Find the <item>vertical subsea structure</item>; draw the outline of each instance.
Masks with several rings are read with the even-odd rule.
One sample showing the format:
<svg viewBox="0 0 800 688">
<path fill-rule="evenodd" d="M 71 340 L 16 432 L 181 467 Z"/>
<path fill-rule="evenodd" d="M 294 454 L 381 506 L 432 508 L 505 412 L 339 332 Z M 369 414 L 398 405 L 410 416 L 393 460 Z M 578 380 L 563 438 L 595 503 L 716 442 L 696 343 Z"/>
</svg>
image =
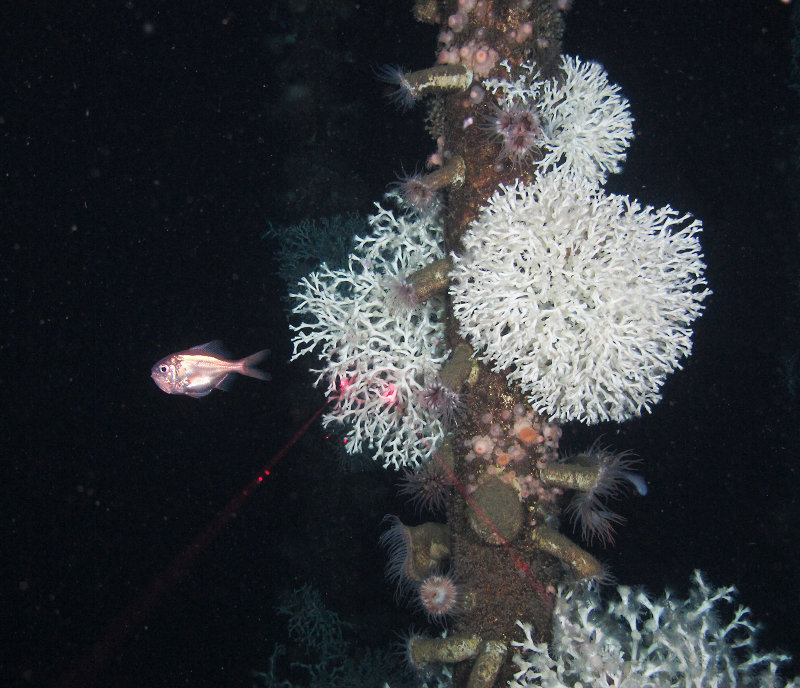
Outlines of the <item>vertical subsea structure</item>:
<svg viewBox="0 0 800 688">
<path fill-rule="evenodd" d="M 406 470 L 403 489 L 422 510 L 446 510 L 446 524 L 407 526 L 394 517 L 384 539 L 390 558 L 388 577 L 432 625 L 448 626 L 447 638 L 410 637 L 407 657 L 421 670 L 450 664 L 455 686 L 503 686 L 515 669 L 508 652 L 523 620 L 547 640 L 557 585 L 608 579 L 600 562 L 560 531 L 570 519 L 587 540 L 610 544 L 620 519 L 606 503 L 627 490 L 646 491 L 629 458 L 597 445 L 573 458 L 558 455 L 563 422 L 621 422 L 649 410 L 659 400 L 662 383 L 691 351 L 691 326 L 707 294 L 697 220 L 666 207 L 656 209 L 602 189 L 608 175 L 620 171 L 634 131 L 628 103 L 600 65 L 560 54 L 563 3 L 541 0 L 417 0 L 415 18 L 440 25 L 436 66 L 415 73 L 386 68 L 381 76 L 396 87 L 395 100 L 402 108 L 423 107 L 432 145 L 425 172 L 402 178 L 370 217 L 371 235 L 357 239 L 347 269 L 333 270 L 324 265 L 300 282 L 294 297 L 294 357 L 314 352 L 322 364 L 314 369 L 332 401 L 323 423 L 341 425 L 348 450 L 368 452 L 386 466 Z"/>
</svg>

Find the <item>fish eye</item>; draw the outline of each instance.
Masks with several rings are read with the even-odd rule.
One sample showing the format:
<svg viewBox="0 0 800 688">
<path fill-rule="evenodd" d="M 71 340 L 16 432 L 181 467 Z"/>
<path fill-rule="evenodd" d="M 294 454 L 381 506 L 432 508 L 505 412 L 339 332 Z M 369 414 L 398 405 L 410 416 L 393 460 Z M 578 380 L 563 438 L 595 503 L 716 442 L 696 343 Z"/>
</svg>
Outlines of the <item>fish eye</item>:
<svg viewBox="0 0 800 688">
<path fill-rule="evenodd" d="M 165 364 L 163 364 L 159 366 L 159 371 L 162 373 L 167 373 L 169 369 L 169 367 Z"/>
</svg>

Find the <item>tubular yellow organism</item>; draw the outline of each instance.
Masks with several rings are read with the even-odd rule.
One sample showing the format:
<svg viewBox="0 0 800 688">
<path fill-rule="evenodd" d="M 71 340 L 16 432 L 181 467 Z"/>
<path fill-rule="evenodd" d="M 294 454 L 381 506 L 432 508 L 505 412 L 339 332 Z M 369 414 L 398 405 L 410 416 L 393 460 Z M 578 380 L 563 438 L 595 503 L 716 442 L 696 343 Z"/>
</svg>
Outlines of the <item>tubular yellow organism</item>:
<svg viewBox="0 0 800 688">
<path fill-rule="evenodd" d="M 448 274 L 452 267 L 452 261 L 450 257 L 446 257 L 433 262 L 416 271 L 407 277 L 407 281 L 412 285 L 414 292 L 414 303 L 423 303 L 436 294 L 445 293 L 449 286 Z"/>
<path fill-rule="evenodd" d="M 449 186 L 456 187 L 462 186 L 465 180 L 466 170 L 466 166 L 462 157 L 456 155 L 452 157 L 440 168 L 424 176 L 422 180 L 431 190 L 436 191 Z"/>
<path fill-rule="evenodd" d="M 444 638 L 430 638 L 414 637 L 409 642 L 409 651 L 411 660 L 415 666 L 422 667 L 442 663 L 456 663 L 474 657 L 478 652 L 482 640 L 476 635 L 468 636 L 451 636 Z"/>
<path fill-rule="evenodd" d="M 495 681 L 504 661 L 507 651 L 507 646 L 502 642 L 498 640 L 488 640 L 483 645 L 474 663 L 467 682 L 467 688 L 490 688 L 495 685 Z"/>
<path fill-rule="evenodd" d="M 415 99 L 433 93 L 441 91 L 464 91 L 473 83 L 473 72 L 464 65 L 438 65 L 430 68 L 404 74 L 407 86 L 414 95 Z"/>
<path fill-rule="evenodd" d="M 463 384 L 468 380 L 473 369 L 477 364 L 473 357 L 473 349 L 465 342 L 459 342 L 442 368 L 440 372 L 440 378 L 443 385 L 450 389 L 458 391 L 462 388 Z"/>
<path fill-rule="evenodd" d="M 607 574 L 601 563 L 590 554 L 555 529 L 541 525 L 533 529 L 531 537 L 535 546 L 549 553 L 569 565 L 578 577 L 582 579 L 601 579 Z"/>
<path fill-rule="evenodd" d="M 540 470 L 540 479 L 548 485 L 587 492 L 596 485 L 600 471 L 600 466 L 588 466 L 566 463 L 559 464 L 554 462 L 546 466 Z"/>
</svg>

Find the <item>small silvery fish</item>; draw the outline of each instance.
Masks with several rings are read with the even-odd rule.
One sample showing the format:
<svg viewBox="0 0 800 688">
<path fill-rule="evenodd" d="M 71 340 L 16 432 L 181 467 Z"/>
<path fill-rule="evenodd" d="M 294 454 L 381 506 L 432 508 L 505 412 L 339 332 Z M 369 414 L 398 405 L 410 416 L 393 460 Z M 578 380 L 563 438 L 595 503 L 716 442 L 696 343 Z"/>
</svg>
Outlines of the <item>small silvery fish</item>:
<svg viewBox="0 0 800 688">
<path fill-rule="evenodd" d="M 151 376 L 160 389 L 169 394 L 182 394 L 194 397 L 202 397 L 207 395 L 214 389 L 228 390 L 238 373 L 266 381 L 272 379 L 269 374 L 254 367 L 268 356 L 269 350 L 263 350 L 240 360 L 228 360 L 227 355 L 219 341 L 212 341 L 171 355 L 162 359 L 151 368 Z"/>
</svg>

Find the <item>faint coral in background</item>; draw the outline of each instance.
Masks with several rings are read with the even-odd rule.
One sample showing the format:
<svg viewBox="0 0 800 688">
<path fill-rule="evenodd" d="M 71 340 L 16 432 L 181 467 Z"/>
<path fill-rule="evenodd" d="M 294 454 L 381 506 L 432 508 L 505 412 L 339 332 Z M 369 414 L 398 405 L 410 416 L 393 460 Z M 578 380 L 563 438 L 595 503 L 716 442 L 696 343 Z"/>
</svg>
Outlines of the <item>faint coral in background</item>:
<svg viewBox="0 0 800 688">
<path fill-rule="evenodd" d="M 781 373 L 781 379 L 785 390 L 791 398 L 798 398 L 800 395 L 800 351 L 778 355 L 778 360 Z"/>
<path fill-rule="evenodd" d="M 354 626 L 326 607 L 320 592 L 309 583 L 293 591 L 286 602 L 275 609 L 278 613 L 287 617 L 288 632 L 292 647 L 291 654 L 297 661 L 287 662 L 281 659 L 288 654 L 286 645 L 276 644 L 270 657 L 268 671 L 252 671 L 255 688 L 379 688 L 389 679 L 397 688 L 413 685 L 413 681 L 396 661 L 390 648 L 357 648 L 348 638 L 354 630 Z"/>
<path fill-rule="evenodd" d="M 276 240 L 275 260 L 278 276 L 291 288 L 303 277 L 324 263 L 333 269 L 346 267 L 348 257 L 353 248 L 356 235 L 365 233 L 368 229 L 367 219 L 356 213 L 350 213 L 317 220 L 304 220 L 294 225 L 275 227 L 271 222 L 262 237 Z"/>
</svg>

